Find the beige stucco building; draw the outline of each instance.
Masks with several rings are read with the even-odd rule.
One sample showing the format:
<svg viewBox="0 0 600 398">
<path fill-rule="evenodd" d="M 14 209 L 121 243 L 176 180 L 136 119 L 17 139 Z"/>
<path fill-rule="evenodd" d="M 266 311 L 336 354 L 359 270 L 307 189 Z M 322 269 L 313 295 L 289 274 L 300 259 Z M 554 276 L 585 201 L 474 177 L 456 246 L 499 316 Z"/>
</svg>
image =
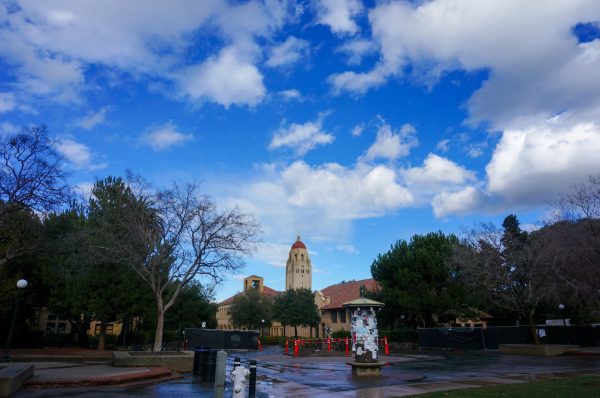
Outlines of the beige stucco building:
<svg viewBox="0 0 600 398">
<path fill-rule="evenodd" d="M 379 289 L 373 278 L 364 280 L 343 282 L 329 286 L 319 291 L 314 291 L 314 299 L 320 315 L 320 324 L 316 327 L 298 327 L 298 336 L 325 336 L 327 332 L 334 332 L 340 330 L 350 331 L 350 319 L 348 311 L 342 307 L 343 303 L 361 297 L 361 287 L 370 290 Z M 286 280 L 285 284 L 286 290 L 302 288 L 312 289 L 312 264 L 307 247 L 298 236 L 296 241 L 291 246 L 286 265 Z M 280 292 L 264 285 L 264 279 L 259 276 L 254 275 L 244 278 L 243 291 L 219 303 L 217 311 L 217 318 L 218 328 L 228 330 L 234 329 L 229 314 L 229 309 L 235 297 L 246 292 L 250 289 L 258 289 L 261 294 L 273 298 L 282 292 Z M 292 336 L 295 328 L 287 326 L 285 330 L 281 324 L 274 322 L 270 327 L 263 329 L 263 333 L 273 336 Z"/>
</svg>

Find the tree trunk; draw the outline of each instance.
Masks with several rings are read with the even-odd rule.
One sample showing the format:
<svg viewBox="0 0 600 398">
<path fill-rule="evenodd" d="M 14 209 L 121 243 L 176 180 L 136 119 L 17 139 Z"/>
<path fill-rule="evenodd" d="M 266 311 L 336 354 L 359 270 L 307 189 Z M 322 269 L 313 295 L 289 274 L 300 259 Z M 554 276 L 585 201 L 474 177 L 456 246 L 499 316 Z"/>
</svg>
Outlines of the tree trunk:
<svg viewBox="0 0 600 398">
<path fill-rule="evenodd" d="M 157 313 L 158 313 L 156 330 L 155 339 L 153 350 L 155 352 L 160 352 L 162 348 L 162 342 L 164 322 L 165 311 L 162 299 L 159 298 L 157 301 Z"/>
<path fill-rule="evenodd" d="M 294 326 L 295 339 L 296 338 L 298 337 L 297 330 L 297 326 Z"/>
<path fill-rule="evenodd" d="M 104 351 L 105 350 L 106 338 L 106 322 L 102 319 L 100 326 L 100 332 L 97 349 L 100 351 Z"/>
<path fill-rule="evenodd" d="M 533 318 L 533 314 L 531 311 L 528 315 L 529 325 L 531 334 L 535 345 L 540 345 L 540 342 L 539 337 L 536 330 Z"/>
</svg>

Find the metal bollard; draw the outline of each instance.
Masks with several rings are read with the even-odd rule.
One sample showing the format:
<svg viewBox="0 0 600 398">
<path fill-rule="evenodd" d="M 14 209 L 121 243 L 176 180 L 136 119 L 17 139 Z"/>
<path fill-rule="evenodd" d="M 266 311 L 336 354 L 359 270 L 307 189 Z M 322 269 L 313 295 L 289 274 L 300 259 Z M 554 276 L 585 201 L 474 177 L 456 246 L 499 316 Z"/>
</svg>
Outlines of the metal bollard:
<svg viewBox="0 0 600 398">
<path fill-rule="evenodd" d="M 222 350 L 217 352 L 216 370 L 215 373 L 214 396 L 216 398 L 223 398 L 224 396 L 225 381 L 226 375 L 226 362 L 227 352 Z"/>
<path fill-rule="evenodd" d="M 249 370 L 240 365 L 240 366 L 235 367 L 231 374 L 233 385 L 233 391 L 232 398 L 245 398 L 246 385 L 247 377 L 249 374 Z"/>
<path fill-rule="evenodd" d="M 248 393 L 249 398 L 255 398 L 256 392 L 256 383 L 257 369 L 257 365 L 256 360 L 252 360 L 250 361 L 249 384 L 249 395 Z"/>
</svg>

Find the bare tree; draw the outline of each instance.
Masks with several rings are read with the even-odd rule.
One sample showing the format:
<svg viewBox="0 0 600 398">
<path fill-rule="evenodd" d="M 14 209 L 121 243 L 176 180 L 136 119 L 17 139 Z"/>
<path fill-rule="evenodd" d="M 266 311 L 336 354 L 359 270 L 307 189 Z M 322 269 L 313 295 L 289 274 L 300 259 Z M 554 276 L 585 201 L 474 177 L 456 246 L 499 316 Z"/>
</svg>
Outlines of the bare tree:
<svg viewBox="0 0 600 398">
<path fill-rule="evenodd" d="M 0 266 L 16 256 L 35 250 L 37 242 L 30 240 L 17 240 L 19 233 L 15 234 L 9 227 L 15 214 L 24 212 L 47 213 L 69 202 L 71 198 L 71 190 L 67 182 L 68 175 L 63 168 L 63 158 L 54 147 L 52 142 L 47 135 L 47 129 L 45 125 L 24 127 L 19 133 L 5 136 L 0 139 L 0 232 L 0 242 L 2 249 L 0 256 Z"/>
<path fill-rule="evenodd" d="M 478 229 L 467 234 L 467 238 L 457 248 L 455 260 L 460 266 L 467 283 L 488 293 L 493 302 L 498 306 L 525 317 L 528 321 L 534 342 L 539 345 L 539 338 L 535 330 L 534 318 L 538 304 L 556 295 L 556 260 L 545 252 L 548 243 L 542 236 L 525 232 L 520 229 L 515 216 L 508 216 L 503 223 L 503 230 L 492 224 L 484 224 Z"/>
<path fill-rule="evenodd" d="M 175 303 L 183 287 L 199 277 L 207 277 L 218 283 L 228 273 L 235 272 L 243 266 L 243 257 L 251 254 L 255 248 L 259 231 L 258 225 L 251 216 L 236 209 L 220 210 L 209 197 L 199 194 L 197 185 L 193 184 L 182 186 L 175 184 L 172 189 L 160 191 L 154 194 L 142 188 L 132 195 L 134 199 L 128 203 L 121 219 L 122 225 L 127 232 L 127 236 L 113 240 L 110 245 L 103 247 L 104 252 L 114 260 L 122 261 L 130 265 L 151 289 L 155 298 L 158 313 L 154 351 L 161 351 L 163 328 L 166 313 Z"/>
</svg>

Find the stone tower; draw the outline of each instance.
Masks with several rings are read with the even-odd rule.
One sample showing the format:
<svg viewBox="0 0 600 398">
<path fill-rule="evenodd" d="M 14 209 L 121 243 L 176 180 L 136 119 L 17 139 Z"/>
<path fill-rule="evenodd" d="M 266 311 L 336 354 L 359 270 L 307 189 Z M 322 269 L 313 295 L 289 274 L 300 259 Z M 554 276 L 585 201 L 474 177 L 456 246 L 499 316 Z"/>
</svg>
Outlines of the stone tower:
<svg viewBox="0 0 600 398">
<path fill-rule="evenodd" d="M 286 290 L 302 288 L 306 288 L 312 291 L 312 267 L 306 246 L 300 239 L 299 235 L 296 242 L 292 245 L 286 265 Z"/>
</svg>

